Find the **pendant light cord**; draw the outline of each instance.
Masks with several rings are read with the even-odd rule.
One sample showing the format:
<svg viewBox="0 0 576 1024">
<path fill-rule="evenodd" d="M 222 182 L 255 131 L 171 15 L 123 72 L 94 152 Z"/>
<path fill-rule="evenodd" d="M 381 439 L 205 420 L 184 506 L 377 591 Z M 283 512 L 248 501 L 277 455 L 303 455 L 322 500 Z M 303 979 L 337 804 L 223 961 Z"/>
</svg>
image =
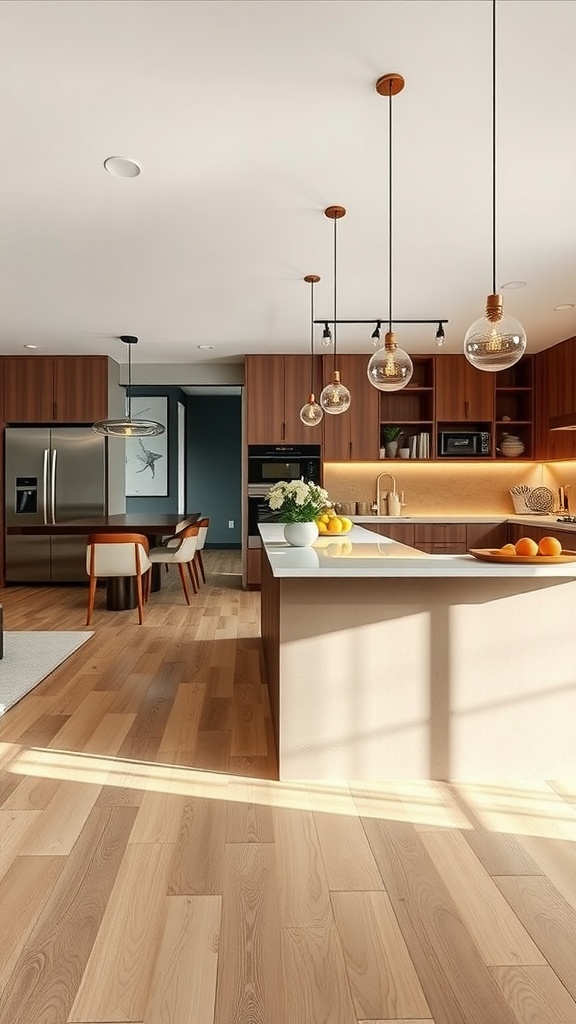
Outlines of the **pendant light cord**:
<svg viewBox="0 0 576 1024">
<path fill-rule="evenodd" d="M 310 370 L 310 393 L 314 395 L 314 281 L 312 281 L 310 286 L 311 288 L 311 317 L 310 340 L 311 367 Z"/>
<path fill-rule="evenodd" d="M 334 216 L 333 239 L 333 297 L 334 319 L 334 336 L 333 359 L 333 367 L 334 373 L 337 369 L 337 282 L 337 223 L 338 217 Z"/>
<path fill-rule="evenodd" d="M 128 420 L 131 421 L 132 419 L 132 411 L 131 402 L 132 392 L 131 383 L 132 379 L 131 370 L 131 343 L 128 343 L 128 399 L 127 404 L 128 416 Z"/>
<path fill-rule="evenodd" d="M 492 9 L 492 237 L 492 294 L 496 294 L 496 0 L 493 0 Z"/>
<path fill-rule="evenodd" d="M 393 262 L 392 225 L 393 213 L 393 207 L 392 194 L 393 190 L 392 181 L 392 112 L 393 102 L 392 83 L 390 83 L 389 104 L 389 212 L 389 292 L 388 296 L 389 320 L 388 330 L 392 333 L 392 325 L 393 321 L 392 312 L 393 270 L 392 272 Z"/>
</svg>

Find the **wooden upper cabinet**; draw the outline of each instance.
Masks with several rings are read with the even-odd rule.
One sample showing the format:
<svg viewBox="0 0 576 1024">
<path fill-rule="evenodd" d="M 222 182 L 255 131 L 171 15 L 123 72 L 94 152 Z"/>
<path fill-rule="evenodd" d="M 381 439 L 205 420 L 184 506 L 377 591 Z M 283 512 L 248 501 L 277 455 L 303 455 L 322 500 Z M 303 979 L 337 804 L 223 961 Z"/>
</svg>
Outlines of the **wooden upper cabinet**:
<svg viewBox="0 0 576 1024">
<path fill-rule="evenodd" d="M 305 426 L 299 418 L 300 409 L 307 401 L 310 389 L 311 372 L 310 357 L 303 355 L 275 355 L 269 356 L 247 355 L 245 361 L 247 420 L 247 444 L 290 443 L 320 444 L 322 440 L 322 426 L 312 428 Z M 315 387 L 321 388 L 320 357 L 315 357 Z M 317 400 L 320 394 L 315 391 Z"/>
<path fill-rule="evenodd" d="M 68 357 L 54 357 L 54 421 L 68 423 L 75 422 L 79 423 L 84 422 L 91 423 L 108 415 L 108 360 L 106 356 Z"/>
<path fill-rule="evenodd" d="M 60 357 L 38 356 L 7 356 L 2 361 L 4 380 L 4 420 L 8 423 L 89 423 L 108 415 L 108 359 L 104 356 L 64 356 Z"/>
<path fill-rule="evenodd" d="M 348 411 L 340 415 L 324 414 L 324 460 L 329 461 L 366 460 L 374 461 L 379 458 L 379 427 L 380 415 L 379 404 L 380 392 L 370 384 L 367 375 L 368 354 L 356 355 L 345 354 L 338 357 L 337 362 L 341 377 L 341 381 L 351 393 L 351 402 Z M 333 356 L 326 356 L 323 361 L 324 365 L 323 386 L 330 381 L 333 367 Z"/>
<path fill-rule="evenodd" d="M 247 355 L 245 361 L 245 376 L 247 417 L 246 426 L 248 444 L 281 443 L 284 439 L 284 356 L 263 356 Z"/>
<path fill-rule="evenodd" d="M 53 421 L 54 413 L 53 358 L 41 356 L 6 356 L 2 361 L 4 380 L 4 415 L 6 423 L 44 423 Z"/>
<path fill-rule="evenodd" d="M 536 354 L 535 359 L 536 456 L 541 459 L 563 459 L 576 457 L 576 431 L 549 430 L 550 417 L 576 412 L 576 353 L 573 338 Z"/>
<path fill-rule="evenodd" d="M 306 426 L 300 419 L 300 411 L 303 405 L 307 403 L 310 391 L 311 375 L 311 365 L 310 356 L 290 355 L 284 357 L 284 413 L 285 435 L 283 440 L 287 443 L 314 444 L 322 444 L 322 424 L 312 427 Z M 321 356 L 314 356 L 314 392 L 317 403 L 322 389 L 321 362 Z"/>
<path fill-rule="evenodd" d="M 436 406 L 436 420 L 447 422 L 465 422 L 492 421 L 494 417 L 494 374 L 479 370 L 472 366 L 464 355 L 444 355 L 436 357 L 435 382 Z"/>
</svg>

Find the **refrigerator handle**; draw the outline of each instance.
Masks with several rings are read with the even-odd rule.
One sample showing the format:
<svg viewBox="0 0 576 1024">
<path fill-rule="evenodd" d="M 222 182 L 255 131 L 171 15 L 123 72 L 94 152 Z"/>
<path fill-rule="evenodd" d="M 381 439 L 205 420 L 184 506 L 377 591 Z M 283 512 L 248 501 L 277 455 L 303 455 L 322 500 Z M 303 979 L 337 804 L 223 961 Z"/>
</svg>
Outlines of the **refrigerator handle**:
<svg viewBox="0 0 576 1024">
<path fill-rule="evenodd" d="M 43 500 L 42 505 L 44 525 L 49 525 L 48 512 L 48 463 L 49 449 L 44 449 L 43 458 Z"/>
<path fill-rule="evenodd" d="M 50 521 L 52 524 L 56 522 L 55 515 L 55 505 L 56 497 L 55 493 L 56 489 L 56 470 L 57 450 L 52 448 L 52 459 L 50 485 Z"/>
</svg>

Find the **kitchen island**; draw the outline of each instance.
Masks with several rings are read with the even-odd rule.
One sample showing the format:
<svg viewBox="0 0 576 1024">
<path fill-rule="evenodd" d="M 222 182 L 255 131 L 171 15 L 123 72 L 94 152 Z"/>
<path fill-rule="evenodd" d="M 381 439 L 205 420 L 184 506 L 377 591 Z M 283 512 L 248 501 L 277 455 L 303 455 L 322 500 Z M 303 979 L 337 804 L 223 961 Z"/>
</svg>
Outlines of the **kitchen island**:
<svg viewBox="0 0 576 1024">
<path fill-rule="evenodd" d="M 282 779 L 382 779 L 493 780 L 566 778 L 576 773 L 576 637 L 573 624 L 576 605 L 576 562 L 530 565 L 481 562 L 469 555 L 431 556 L 355 526 L 347 537 L 320 538 L 312 548 L 291 548 L 283 541 L 281 525 L 260 525 L 264 549 L 262 580 L 262 635 Z"/>
</svg>

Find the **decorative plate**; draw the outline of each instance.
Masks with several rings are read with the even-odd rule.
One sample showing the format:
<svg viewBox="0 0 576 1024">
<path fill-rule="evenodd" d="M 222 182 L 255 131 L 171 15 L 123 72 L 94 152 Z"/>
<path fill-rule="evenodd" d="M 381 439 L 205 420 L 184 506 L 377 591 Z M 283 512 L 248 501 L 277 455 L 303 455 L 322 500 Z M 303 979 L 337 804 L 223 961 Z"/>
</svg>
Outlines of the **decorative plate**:
<svg viewBox="0 0 576 1024">
<path fill-rule="evenodd" d="M 544 486 L 533 488 L 525 497 L 525 502 L 532 511 L 545 513 L 552 512 L 554 505 L 554 494 L 552 490 Z"/>
<path fill-rule="evenodd" d="M 576 551 L 566 550 L 563 549 L 560 555 L 555 556 L 539 555 L 530 556 L 502 554 L 498 549 L 468 549 L 468 553 L 480 560 L 506 564 L 552 564 L 576 561 Z"/>
</svg>

